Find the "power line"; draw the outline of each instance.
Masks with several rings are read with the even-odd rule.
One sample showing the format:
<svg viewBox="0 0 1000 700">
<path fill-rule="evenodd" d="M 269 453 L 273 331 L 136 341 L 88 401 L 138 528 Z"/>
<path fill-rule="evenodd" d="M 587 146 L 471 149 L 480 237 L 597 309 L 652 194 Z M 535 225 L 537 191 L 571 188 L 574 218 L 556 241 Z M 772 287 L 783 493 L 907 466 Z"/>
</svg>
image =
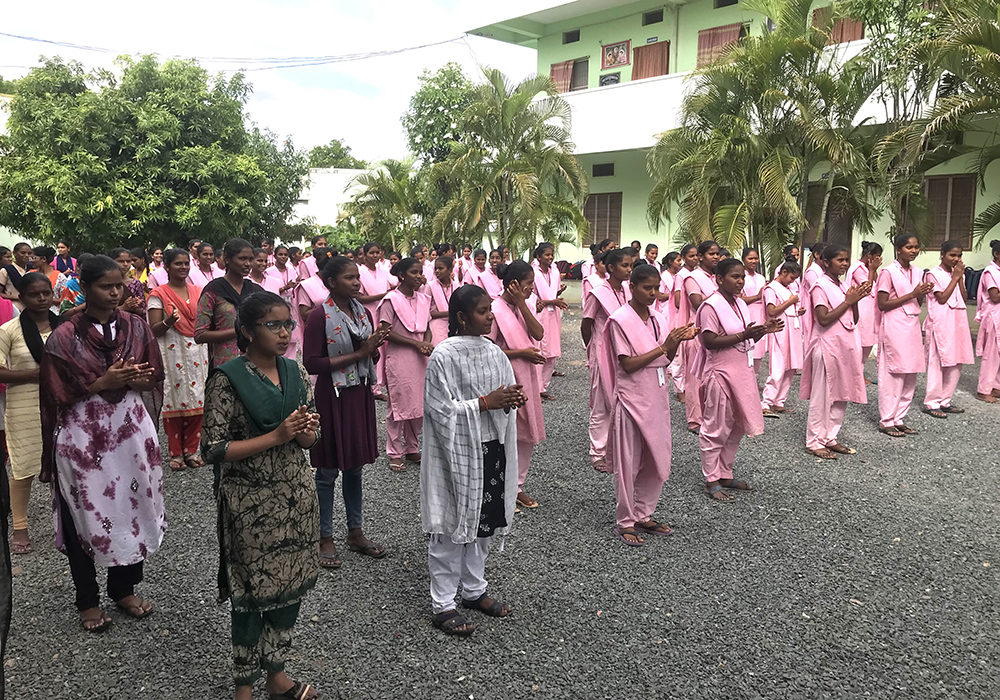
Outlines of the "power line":
<svg viewBox="0 0 1000 700">
<path fill-rule="evenodd" d="M 336 55 L 316 56 L 270 57 L 187 57 L 202 63 L 215 63 L 252 65 L 245 71 L 255 71 L 316 66 L 338 63 L 352 62 L 394 55 L 457 42 L 464 41 L 464 35 L 455 38 L 414 46 L 378 51 Z M 52 45 L 70 49 L 117 55 L 125 54 L 134 55 L 142 52 L 121 51 L 100 47 L 0 32 L 0 36 L 19 40 Z"/>
</svg>

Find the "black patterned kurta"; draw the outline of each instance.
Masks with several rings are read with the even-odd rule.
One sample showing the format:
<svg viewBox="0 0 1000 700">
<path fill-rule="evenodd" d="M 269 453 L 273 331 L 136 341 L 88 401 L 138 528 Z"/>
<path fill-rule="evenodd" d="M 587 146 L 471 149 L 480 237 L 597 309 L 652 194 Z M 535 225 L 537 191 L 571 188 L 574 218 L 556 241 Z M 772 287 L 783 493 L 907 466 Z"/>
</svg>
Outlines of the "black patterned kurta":
<svg viewBox="0 0 1000 700">
<path fill-rule="evenodd" d="M 246 459 L 234 462 L 221 462 L 217 470 L 218 523 L 221 559 L 219 580 L 220 600 L 230 599 L 234 610 L 272 610 L 298 602 L 315 583 L 318 571 L 318 504 L 315 484 L 305 451 L 293 440 Z M 226 375 L 217 371 L 207 381 L 202 444 L 202 453 L 210 463 L 220 462 L 230 442 L 253 437 L 242 403 Z M 316 412 L 309 378 L 302 367 L 298 366 L 308 397 L 308 412 Z M 247 363 L 247 370 L 263 375 L 254 365 Z"/>
</svg>

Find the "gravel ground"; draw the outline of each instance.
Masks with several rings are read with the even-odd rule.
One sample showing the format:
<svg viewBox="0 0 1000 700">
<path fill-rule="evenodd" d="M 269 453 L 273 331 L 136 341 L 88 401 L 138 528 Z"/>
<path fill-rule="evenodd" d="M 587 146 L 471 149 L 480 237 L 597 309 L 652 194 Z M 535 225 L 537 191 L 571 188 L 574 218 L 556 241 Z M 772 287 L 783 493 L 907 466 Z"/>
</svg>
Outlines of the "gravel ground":
<svg viewBox="0 0 1000 700">
<path fill-rule="evenodd" d="M 790 401 L 797 413 L 767 423 L 768 433 L 742 443 L 737 471 L 758 489 L 729 506 L 711 503 L 702 494 L 696 437 L 683 430 L 683 405 L 673 407 L 673 472 L 656 513 L 677 531 L 635 550 L 614 539 L 614 495 L 610 478 L 589 469 L 587 453 L 587 378 L 576 307 L 565 320 L 563 377 L 552 384 L 558 400 L 544 405 L 549 440 L 537 449 L 527 487 L 542 507 L 520 515 L 506 550 L 487 561 L 491 592 L 514 606 L 515 616 L 500 621 L 476 616 L 477 633 L 469 640 L 447 638 L 430 626 L 425 544 L 419 528 L 418 470 L 393 475 L 383 458 L 366 473 L 367 533 L 392 551 L 381 562 L 346 553 L 341 571 L 325 571 L 302 607 L 289 673 L 317 685 L 323 698 L 875 698 L 1000 698 L 998 515 L 996 493 L 1000 409 L 972 400 L 976 370 L 966 369 L 955 401 L 969 412 L 940 421 L 913 411 L 908 421 L 921 435 L 896 441 L 875 432 L 877 409 L 874 386 L 867 406 L 850 406 L 842 436 L 860 454 L 823 463 L 803 453 L 805 403 Z M 73 586 L 64 557 L 53 550 L 47 491 L 37 488 L 30 513 L 36 553 L 17 559 L 13 626 L 5 664 L 11 698 L 222 698 L 230 695 L 228 606 L 215 604 L 214 578 L 217 555 L 209 468 L 165 476 L 169 527 L 163 549 L 148 562 L 141 594 L 155 601 L 158 613 L 142 622 L 112 611 L 113 629 L 99 637 L 81 632 L 73 604 Z"/>
</svg>

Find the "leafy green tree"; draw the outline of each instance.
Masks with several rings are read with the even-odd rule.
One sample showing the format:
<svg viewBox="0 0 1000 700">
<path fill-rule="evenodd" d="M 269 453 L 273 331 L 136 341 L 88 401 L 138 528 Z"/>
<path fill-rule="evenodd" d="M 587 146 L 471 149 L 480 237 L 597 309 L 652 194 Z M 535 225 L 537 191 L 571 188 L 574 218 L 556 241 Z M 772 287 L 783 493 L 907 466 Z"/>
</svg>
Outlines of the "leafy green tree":
<svg viewBox="0 0 1000 700">
<path fill-rule="evenodd" d="M 332 139 L 328 144 L 314 147 L 309 153 L 309 168 L 316 168 L 367 169 L 369 164 L 365 161 L 356 158 L 351 155 L 351 148 L 343 143 L 342 139 Z"/>
<path fill-rule="evenodd" d="M 779 258 L 781 247 L 790 242 L 801 242 L 800 235 L 807 226 L 809 178 L 816 170 L 827 173 L 818 235 L 821 239 L 828 206 L 834 201 L 841 214 L 851 214 L 858 229 L 870 231 L 875 212 L 869 187 L 871 139 L 854 121 L 879 80 L 868 64 L 841 63 L 826 50 L 833 19 L 814 21 L 810 0 L 746 0 L 741 7 L 772 20 L 761 33 L 745 38 L 716 62 L 695 73 L 694 85 L 682 103 L 679 127 L 664 133 L 649 154 L 647 164 L 654 183 L 646 211 L 653 227 L 678 212 L 682 237 L 695 242 L 711 238 L 733 251 L 749 244 L 758 247 L 769 265 Z"/>
<path fill-rule="evenodd" d="M 361 174 L 352 179 L 350 186 L 358 190 L 345 208 L 346 215 L 352 218 L 357 228 L 366 238 L 398 251 L 400 244 L 407 248 L 416 242 L 416 236 L 421 224 L 418 209 L 417 179 L 412 160 L 390 160 L 379 162 L 371 172 Z"/>
<path fill-rule="evenodd" d="M 129 242 L 185 242 L 194 235 L 217 245 L 233 235 L 255 236 L 271 233 L 285 222 L 307 174 L 306 158 L 287 141 L 279 145 L 270 133 L 246 127 L 245 101 L 250 89 L 242 74 L 212 78 L 192 61 L 171 60 L 161 65 L 152 55 L 137 59 L 119 58 L 120 74 L 102 69 L 88 74 L 80 63 L 47 58 L 20 81 L 7 123 L 8 135 L 0 137 L 0 224 L 47 243 L 66 238 L 76 250 L 100 251 Z"/>
<path fill-rule="evenodd" d="M 925 41 L 918 51 L 918 57 L 943 74 L 940 93 L 925 123 L 917 123 L 917 129 L 922 131 L 918 149 L 921 153 L 941 148 L 941 143 L 952 143 L 955 135 L 987 130 L 989 136 L 981 146 L 970 149 L 975 155 L 971 169 L 977 176 L 983 193 L 986 189 L 988 168 L 1000 158 L 1000 146 L 996 142 L 993 122 L 1000 113 L 1000 38 L 1000 0 L 966 0 L 955 3 L 941 19 L 940 33 Z M 976 244 L 980 245 L 1000 223 L 1000 201 L 991 204 L 975 219 L 973 231 Z"/>
<path fill-rule="evenodd" d="M 513 86 L 499 70 L 484 68 L 485 83 L 476 87 L 472 101 L 457 120 L 460 138 L 452 144 L 447 160 L 435 166 L 434 173 L 452 183 L 453 193 L 447 204 L 439 210 L 434 219 L 435 231 L 447 239 L 470 240 L 485 237 L 493 244 L 508 246 L 516 253 L 532 249 L 539 238 L 560 239 L 563 235 L 575 239 L 587 232 L 588 224 L 582 213 L 582 203 L 588 191 L 587 177 L 572 151 L 569 131 L 570 111 L 568 104 L 557 93 L 548 76 L 531 77 Z"/>
<path fill-rule="evenodd" d="M 17 81 L 15 80 L 7 80 L 0 76 L 0 94 L 14 95 L 15 94 Z"/>
<path fill-rule="evenodd" d="M 459 140 L 458 117 L 473 99 L 473 86 L 457 63 L 449 62 L 433 73 L 426 69 L 419 79 L 420 86 L 410 99 L 409 108 L 401 119 L 407 135 L 410 152 L 419 160 L 426 164 L 441 162 L 448 156 L 450 143 Z"/>
</svg>

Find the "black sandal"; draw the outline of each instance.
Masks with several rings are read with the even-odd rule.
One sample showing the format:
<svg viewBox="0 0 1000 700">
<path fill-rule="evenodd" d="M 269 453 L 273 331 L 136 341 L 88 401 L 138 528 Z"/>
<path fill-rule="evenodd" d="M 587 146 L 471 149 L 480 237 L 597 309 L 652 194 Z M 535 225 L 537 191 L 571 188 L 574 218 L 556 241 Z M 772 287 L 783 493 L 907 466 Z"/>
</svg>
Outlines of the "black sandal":
<svg viewBox="0 0 1000 700">
<path fill-rule="evenodd" d="M 84 618 L 81 616 L 80 621 L 82 629 L 88 633 L 99 634 L 104 632 L 112 626 L 112 619 L 102 609 L 99 616 L 95 617 Z M 97 625 L 88 627 L 88 623 L 98 623 Z"/>
<path fill-rule="evenodd" d="M 494 599 L 493 604 L 488 607 L 482 607 L 482 601 L 488 596 L 484 592 L 481 596 L 473 600 L 462 598 L 462 607 L 468 609 L 476 610 L 492 617 L 506 617 L 512 613 L 512 609 L 499 601 Z"/>
<path fill-rule="evenodd" d="M 460 613 L 455 609 L 454 609 L 437 614 L 432 617 L 432 625 L 449 636 L 467 637 L 471 636 L 476 628 Z M 470 629 L 462 630 L 458 630 L 465 625 Z"/>
<path fill-rule="evenodd" d="M 964 409 L 958 407 L 948 406 L 942 406 L 939 410 L 947 414 L 961 414 L 966 413 Z"/>
<path fill-rule="evenodd" d="M 916 430 L 911 428 L 903 424 L 900 424 L 895 426 L 896 429 L 901 432 L 905 435 L 916 435 L 920 433 Z"/>
<path fill-rule="evenodd" d="M 943 409 L 933 409 L 924 407 L 922 410 L 922 412 L 933 417 L 940 419 L 947 419 L 948 415 Z"/>
<path fill-rule="evenodd" d="M 270 700 L 309 700 L 318 696 L 314 691 L 312 695 L 308 694 L 315 689 L 309 684 L 305 684 L 298 682 L 294 682 L 293 687 L 282 693 L 268 693 Z"/>
<path fill-rule="evenodd" d="M 745 491 L 752 491 L 751 487 L 747 482 L 734 479 L 719 479 L 719 485 L 726 489 L 731 489 Z M 725 481 L 730 483 L 722 483 Z"/>
</svg>

